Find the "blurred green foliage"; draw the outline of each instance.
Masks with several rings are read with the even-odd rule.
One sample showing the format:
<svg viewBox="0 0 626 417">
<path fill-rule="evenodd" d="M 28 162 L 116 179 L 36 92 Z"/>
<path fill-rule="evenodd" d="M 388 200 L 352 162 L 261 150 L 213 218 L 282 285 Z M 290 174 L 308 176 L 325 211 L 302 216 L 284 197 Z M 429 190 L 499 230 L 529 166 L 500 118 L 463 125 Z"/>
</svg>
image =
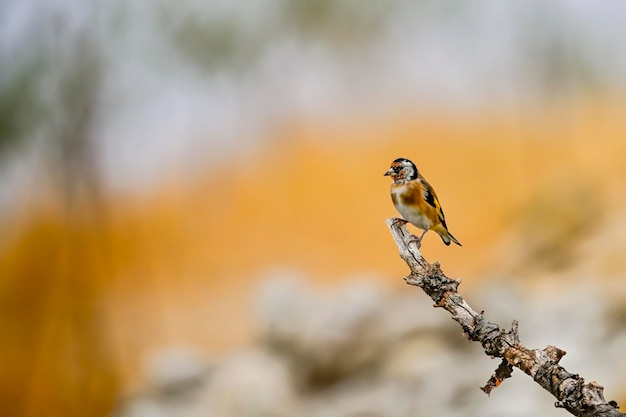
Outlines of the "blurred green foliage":
<svg viewBox="0 0 626 417">
<path fill-rule="evenodd" d="M 24 56 L 7 61 L 1 66 L 0 85 L 0 156 L 3 156 L 18 145 L 22 141 L 26 140 L 36 127 L 41 119 L 44 111 L 42 104 L 40 91 L 42 79 L 45 75 L 47 56 L 41 48 L 35 48 Z"/>
<path fill-rule="evenodd" d="M 366 48 L 378 37 L 390 22 L 390 16 L 396 2 L 392 1 L 383 3 L 371 0 L 363 1 L 302 0 L 296 1 L 280 0 L 273 6 L 276 13 L 265 14 L 252 24 L 240 15 L 223 15 L 216 17 L 209 13 L 199 14 L 173 7 L 162 7 L 158 16 L 159 26 L 164 28 L 176 51 L 194 65 L 211 72 L 228 69 L 230 76 L 248 72 L 272 43 L 287 39 L 310 40 L 317 42 L 323 42 L 341 58 L 345 58 L 351 51 Z"/>
<path fill-rule="evenodd" d="M 349 43 L 354 46 L 365 45 L 379 35 L 389 22 L 389 16 L 397 1 L 381 2 L 368 0 L 364 1 L 352 0 L 345 1 L 323 0 L 301 0 L 295 1 L 281 0 L 283 26 L 305 35 L 333 41 L 338 48 Z"/>
<path fill-rule="evenodd" d="M 208 70 L 213 71 L 225 68 L 239 72 L 245 69 L 259 54 L 258 43 L 259 39 L 246 39 L 243 29 L 237 21 L 229 20 L 213 21 L 205 16 L 187 15 L 180 22 L 173 25 L 171 29 L 171 35 L 179 52 L 192 63 Z"/>
</svg>

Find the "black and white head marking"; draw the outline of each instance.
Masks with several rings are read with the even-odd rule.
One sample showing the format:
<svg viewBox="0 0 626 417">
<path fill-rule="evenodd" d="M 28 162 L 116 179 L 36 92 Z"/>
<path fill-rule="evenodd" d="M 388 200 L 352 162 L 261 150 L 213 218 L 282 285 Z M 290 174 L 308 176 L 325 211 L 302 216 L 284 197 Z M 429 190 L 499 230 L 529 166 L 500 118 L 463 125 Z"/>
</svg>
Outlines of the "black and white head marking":
<svg viewBox="0 0 626 417">
<path fill-rule="evenodd" d="M 418 178 L 418 170 L 415 164 L 411 161 L 405 158 L 398 158 L 392 162 L 391 169 L 395 172 L 394 178 L 394 182 L 399 183 L 414 180 Z"/>
</svg>

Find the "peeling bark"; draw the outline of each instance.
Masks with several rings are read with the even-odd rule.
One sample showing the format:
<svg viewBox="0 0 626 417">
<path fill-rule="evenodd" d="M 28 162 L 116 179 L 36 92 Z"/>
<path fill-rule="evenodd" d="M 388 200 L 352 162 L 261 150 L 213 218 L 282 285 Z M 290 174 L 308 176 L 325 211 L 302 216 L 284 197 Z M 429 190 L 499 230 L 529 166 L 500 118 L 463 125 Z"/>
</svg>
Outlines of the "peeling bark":
<svg viewBox="0 0 626 417">
<path fill-rule="evenodd" d="M 393 218 L 386 221 L 402 258 L 410 268 L 411 274 L 404 279 L 408 284 L 418 286 L 435 302 L 434 307 L 444 308 L 461 327 L 469 340 L 479 342 L 488 356 L 502 358 L 501 363 L 482 390 L 488 394 L 505 380 L 510 377 L 514 367 L 520 369 L 556 398 L 555 406 L 565 409 L 575 416 L 588 417 L 609 417 L 626 416 L 619 412 L 617 404 L 613 401 L 607 402 L 603 395 L 603 387 L 593 381 L 587 382 L 577 374 L 570 373 L 559 365 L 559 361 L 567 352 L 554 346 L 548 346 L 543 349 L 528 349 L 521 343 L 518 334 L 518 323 L 514 320 L 511 330 L 505 330 L 496 324 L 487 320 L 481 312 L 476 312 L 457 291 L 460 281 L 448 278 L 441 270 L 438 262 L 431 264 L 426 261 L 419 251 L 419 241 L 407 231 L 404 220 Z"/>
</svg>

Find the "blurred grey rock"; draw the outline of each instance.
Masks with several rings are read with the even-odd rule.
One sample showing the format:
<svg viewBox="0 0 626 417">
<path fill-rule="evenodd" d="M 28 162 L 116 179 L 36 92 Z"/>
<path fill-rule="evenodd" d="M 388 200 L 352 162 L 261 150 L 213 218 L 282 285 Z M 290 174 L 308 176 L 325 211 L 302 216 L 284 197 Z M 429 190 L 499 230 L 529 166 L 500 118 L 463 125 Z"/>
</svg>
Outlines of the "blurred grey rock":
<svg viewBox="0 0 626 417">
<path fill-rule="evenodd" d="M 554 399 L 518 369 L 488 397 L 480 390 L 500 363 L 485 356 L 481 346 L 469 342 L 447 312 L 432 307 L 432 302 L 417 289 L 394 294 L 371 281 L 360 280 L 326 291 L 315 290 L 291 272 L 273 275 L 260 289 L 257 314 L 258 338 L 253 345 L 211 363 L 189 349 L 171 349 L 152 356 L 148 362 L 146 392 L 131 399 L 120 406 L 118 417 L 411 417 L 418 415 L 457 416 L 562 416 L 564 411 L 553 407 Z M 555 278 L 522 282 L 512 279 L 496 279 L 462 292 L 475 308 L 484 310 L 488 318 L 507 329 L 513 319 L 519 320 L 520 339 L 528 348 L 542 348 L 551 343 L 569 352 L 560 362 L 570 371 L 604 385 L 606 398 L 620 400 L 619 391 L 625 384 L 626 362 L 622 360 L 626 347 L 626 333 L 622 322 L 626 309 L 615 294 L 620 289 L 595 285 L 594 281 L 566 274 Z"/>
<path fill-rule="evenodd" d="M 151 388 L 157 391 L 163 396 L 168 396 L 173 398 L 178 395 L 182 395 L 194 388 L 203 384 L 205 378 L 208 377 L 209 367 L 208 360 L 202 357 L 200 353 L 189 348 L 181 347 L 163 349 L 153 353 L 147 358 L 145 368 L 146 377 Z"/>
<path fill-rule="evenodd" d="M 204 373 L 202 364 L 197 361 L 198 368 L 190 367 L 191 363 L 188 357 L 183 358 L 170 352 L 153 357 L 151 362 L 164 361 L 156 364 L 158 377 L 149 380 L 152 384 L 145 393 L 130 400 L 119 409 L 117 417 L 201 417 L 205 416 L 218 417 L 271 417 L 292 416 L 295 403 L 292 378 L 284 361 L 260 349 L 252 348 L 231 354 L 214 367 L 210 374 Z M 166 372 L 165 379 L 160 373 L 164 368 Z"/>
<path fill-rule="evenodd" d="M 447 328 L 431 311 L 433 307 L 426 305 L 428 312 L 423 312 L 413 297 L 392 295 L 374 281 L 361 280 L 326 293 L 314 291 L 301 282 L 287 279 L 275 279 L 266 282 L 260 292 L 258 321 L 260 330 L 260 340 L 264 345 L 288 359 L 293 367 L 299 383 L 308 388 L 319 388 L 336 382 L 345 376 L 359 372 L 369 372 L 380 366 L 384 359 L 384 352 L 405 338 L 411 337 L 432 327 Z"/>
<path fill-rule="evenodd" d="M 260 349 L 253 348 L 232 354 L 223 361 L 214 372 L 210 381 L 206 386 L 202 399 L 204 415 L 219 417 L 249 416 L 258 417 L 289 417 L 294 415 L 293 411 L 296 404 L 292 377 L 285 363 L 282 359 Z"/>
</svg>

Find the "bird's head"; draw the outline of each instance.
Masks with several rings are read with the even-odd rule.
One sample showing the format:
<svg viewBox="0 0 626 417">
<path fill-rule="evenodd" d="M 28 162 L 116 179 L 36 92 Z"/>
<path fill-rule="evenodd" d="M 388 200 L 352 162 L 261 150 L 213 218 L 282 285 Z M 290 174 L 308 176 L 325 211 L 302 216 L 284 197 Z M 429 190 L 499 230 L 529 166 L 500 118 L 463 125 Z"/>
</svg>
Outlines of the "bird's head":
<svg viewBox="0 0 626 417">
<path fill-rule="evenodd" d="M 408 159 L 402 158 L 398 158 L 392 162 L 390 167 L 384 174 L 384 176 L 391 176 L 395 184 L 416 179 L 418 176 L 418 170 L 414 163 Z"/>
</svg>

